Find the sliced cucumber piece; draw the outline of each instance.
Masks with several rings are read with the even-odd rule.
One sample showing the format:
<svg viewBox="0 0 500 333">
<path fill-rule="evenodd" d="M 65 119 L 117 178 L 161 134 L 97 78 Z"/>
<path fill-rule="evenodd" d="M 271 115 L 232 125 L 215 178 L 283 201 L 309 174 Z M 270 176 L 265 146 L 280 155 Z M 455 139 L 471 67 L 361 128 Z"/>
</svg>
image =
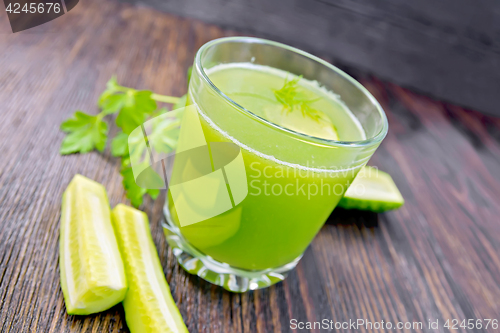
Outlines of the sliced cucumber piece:
<svg viewBox="0 0 500 333">
<path fill-rule="evenodd" d="M 75 175 L 63 194 L 60 233 L 60 280 L 66 306 L 67 313 L 73 315 L 85 315 L 100 312 L 110 308 L 124 299 L 127 287 L 123 265 L 111 222 L 110 210 L 107 195 L 103 186 L 81 175 Z"/>
<path fill-rule="evenodd" d="M 346 209 L 352 209 L 369 210 L 375 212 L 383 212 L 389 210 L 397 209 L 404 204 L 404 200 L 400 192 L 389 174 L 372 167 L 365 166 L 360 171 L 346 192 L 344 196 L 339 202 L 338 206 Z"/>
<path fill-rule="evenodd" d="M 129 282 L 129 289 L 123 303 L 127 325 L 132 333 L 188 332 L 180 313 L 172 297 L 162 269 L 161 265 L 150 231 L 147 215 L 140 211 L 119 203 L 113 210 L 112 215 L 113 223 L 124 262 L 127 278 Z"/>
</svg>

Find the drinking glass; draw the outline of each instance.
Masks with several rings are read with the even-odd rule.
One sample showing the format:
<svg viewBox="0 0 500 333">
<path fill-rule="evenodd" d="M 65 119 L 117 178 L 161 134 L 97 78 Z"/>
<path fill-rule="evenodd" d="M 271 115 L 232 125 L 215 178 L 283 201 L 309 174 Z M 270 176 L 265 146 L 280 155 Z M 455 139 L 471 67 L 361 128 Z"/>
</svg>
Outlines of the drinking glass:
<svg viewBox="0 0 500 333">
<path fill-rule="evenodd" d="M 372 95 L 358 82 L 336 67 L 308 53 L 286 45 L 264 39 L 245 37 L 231 37 L 213 40 L 202 46 L 196 54 L 188 91 L 187 106 L 182 119 L 178 146 L 169 182 L 168 198 L 164 208 L 165 218 L 164 229 L 167 240 L 180 264 L 186 271 L 233 292 L 241 292 L 267 287 L 284 279 L 289 271 L 295 267 L 306 249 L 335 207 L 360 169 L 366 164 L 387 133 L 388 125 L 384 111 Z M 244 63 L 271 67 L 317 82 L 326 89 L 336 94 L 355 117 L 366 135 L 366 139 L 359 141 L 335 141 L 304 134 L 282 127 L 259 116 L 257 110 L 236 102 L 211 81 L 214 65 Z M 235 77 L 234 85 L 239 85 Z"/>
</svg>

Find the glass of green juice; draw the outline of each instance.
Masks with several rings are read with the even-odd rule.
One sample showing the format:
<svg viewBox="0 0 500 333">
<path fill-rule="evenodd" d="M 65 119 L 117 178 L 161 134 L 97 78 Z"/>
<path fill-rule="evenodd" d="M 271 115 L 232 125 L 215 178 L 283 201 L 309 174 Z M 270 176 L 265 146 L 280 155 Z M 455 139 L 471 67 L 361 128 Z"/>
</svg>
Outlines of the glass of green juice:
<svg viewBox="0 0 500 333">
<path fill-rule="evenodd" d="M 169 180 L 169 191 L 164 210 L 166 218 L 164 228 L 167 240 L 182 267 L 187 271 L 233 292 L 241 292 L 267 287 L 280 281 L 294 268 L 359 171 L 368 161 L 387 133 L 388 125 L 385 114 L 378 102 L 363 86 L 341 70 L 314 56 L 298 49 L 272 41 L 248 37 L 232 37 L 213 40 L 202 46 L 196 54 L 188 91 L 187 106 L 182 117 L 176 155 Z"/>
</svg>

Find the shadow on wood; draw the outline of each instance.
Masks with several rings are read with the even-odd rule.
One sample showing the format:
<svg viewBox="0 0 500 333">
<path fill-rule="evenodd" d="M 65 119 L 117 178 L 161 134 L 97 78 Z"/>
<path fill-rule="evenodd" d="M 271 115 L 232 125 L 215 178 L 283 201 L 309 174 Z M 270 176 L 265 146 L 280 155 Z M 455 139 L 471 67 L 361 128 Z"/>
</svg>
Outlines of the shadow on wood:
<svg viewBox="0 0 500 333">
<path fill-rule="evenodd" d="M 359 228 L 371 228 L 378 227 L 379 221 L 378 214 L 373 212 L 361 210 L 357 210 L 353 209 L 349 210 L 338 207 L 332 212 L 327 221 L 326 224 L 331 225 L 338 225 L 347 226 L 349 225 L 356 226 Z"/>
</svg>

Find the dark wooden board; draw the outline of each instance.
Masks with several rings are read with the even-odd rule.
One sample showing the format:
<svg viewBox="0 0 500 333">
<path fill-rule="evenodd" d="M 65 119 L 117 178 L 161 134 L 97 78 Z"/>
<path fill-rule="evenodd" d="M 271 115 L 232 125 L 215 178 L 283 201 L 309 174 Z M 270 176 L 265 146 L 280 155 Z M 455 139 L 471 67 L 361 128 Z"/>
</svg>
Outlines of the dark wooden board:
<svg viewBox="0 0 500 333">
<path fill-rule="evenodd" d="M 299 47 L 312 52 L 317 52 L 332 56 L 342 62 L 368 71 L 380 77 L 403 86 L 414 88 L 438 98 L 500 116 L 500 2 L 493 0 L 474 1 L 466 0 L 427 0 L 411 1 L 389 0 L 256 0 L 252 1 L 242 0 L 121 0 L 127 2 L 146 5 L 178 15 L 200 19 L 206 22 L 232 28 L 244 33 L 252 33 Z"/>
<path fill-rule="evenodd" d="M 319 233 L 297 267 L 284 282 L 267 289 L 243 294 L 232 294 L 183 272 L 167 246 L 160 226 L 163 196 L 154 202 L 148 199 L 142 208 L 150 217 L 153 235 L 172 294 L 191 332 L 290 332 L 290 319 L 315 322 L 324 319 L 339 321 L 362 319 L 387 322 L 439 320 L 441 329 L 446 319 L 500 319 L 500 120 L 425 97 L 347 67 L 386 108 L 391 130 L 370 163 L 390 173 L 406 198 L 404 208 L 384 214 L 336 210 Z M 111 75 L 116 74 L 123 85 L 151 89 L 159 93 L 179 95 L 185 92 L 185 70 L 191 64 L 195 51 L 208 40 L 234 33 L 196 21 L 110 1 L 88 0 L 42 29 L 14 34 L 0 34 L 0 307 L 0 332 L 127 332 L 121 304 L 101 314 L 83 317 L 67 316 L 59 284 L 58 245 L 61 194 L 76 172 L 105 184 L 112 205 L 126 201 L 122 188 L 118 161 L 110 155 L 109 148 L 102 154 L 59 156 L 58 150 L 63 134 L 57 128 L 75 109 L 96 112 L 95 102 Z M 498 332 L 489 327 L 468 332 Z M 422 332 L 434 332 L 426 327 Z"/>
</svg>

